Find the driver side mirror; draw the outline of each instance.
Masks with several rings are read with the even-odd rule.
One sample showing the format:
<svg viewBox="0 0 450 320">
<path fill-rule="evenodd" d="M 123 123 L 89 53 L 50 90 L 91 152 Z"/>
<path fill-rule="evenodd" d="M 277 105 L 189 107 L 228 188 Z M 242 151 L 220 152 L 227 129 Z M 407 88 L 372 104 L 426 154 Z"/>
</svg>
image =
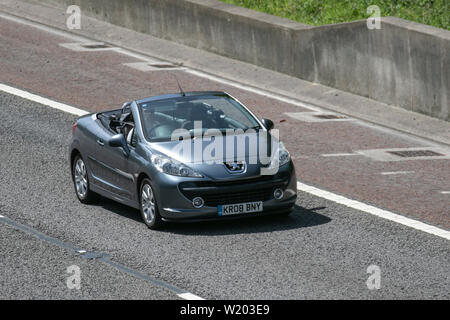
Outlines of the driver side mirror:
<svg viewBox="0 0 450 320">
<path fill-rule="evenodd" d="M 130 153 L 130 150 L 128 146 L 124 135 L 122 134 L 117 134 L 113 136 L 112 136 L 110 140 L 108 142 L 109 146 L 114 147 L 121 147 L 123 150 L 125 156 L 128 157 Z"/>
<path fill-rule="evenodd" d="M 274 124 L 272 120 L 264 118 L 263 117 L 262 122 L 265 128 L 269 131 L 273 129 L 274 128 Z"/>
</svg>

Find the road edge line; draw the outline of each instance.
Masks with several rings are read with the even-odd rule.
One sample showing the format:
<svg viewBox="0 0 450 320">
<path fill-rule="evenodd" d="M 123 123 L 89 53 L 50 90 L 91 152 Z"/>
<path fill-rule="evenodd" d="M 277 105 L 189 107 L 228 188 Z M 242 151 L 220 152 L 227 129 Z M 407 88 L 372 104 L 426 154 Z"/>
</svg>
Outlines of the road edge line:
<svg viewBox="0 0 450 320">
<path fill-rule="evenodd" d="M 86 111 L 75 107 L 74 107 L 61 103 L 48 99 L 26 91 L 22 90 L 0 83 L 0 91 L 2 91 L 34 102 L 68 113 L 79 116 L 82 116 L 90 113 Z"/>
<path fill-rule="evenodd" d="M 354 200 L 347 198 L 343 196 L 308 185 L 297 181 L 297 190 L 305 192 L 321 198 L 323 198 L 348 207 L 360 211 L 406 226 L 418 230 L 449 240 L 450 240 L 450 232 L 428 224 L 382 209 Z"/>
<path fill-rule="evenodd" d="M 445 239 L 450 240 L 450 231 L 447 231 L 401 215 L 385 210 L 354 200 L 302 183 L 297 180 L 297 189 L 325 199 L 330 200 L 339 204 L 388 220 L 425 232 Z M 81 116 L 89 113 L 87 111 L 80 109 L 29 93 L 29 92 L 5 85 L 0 82 L 0 90 L 50 107 L 62 111 Z"/>
</svg>

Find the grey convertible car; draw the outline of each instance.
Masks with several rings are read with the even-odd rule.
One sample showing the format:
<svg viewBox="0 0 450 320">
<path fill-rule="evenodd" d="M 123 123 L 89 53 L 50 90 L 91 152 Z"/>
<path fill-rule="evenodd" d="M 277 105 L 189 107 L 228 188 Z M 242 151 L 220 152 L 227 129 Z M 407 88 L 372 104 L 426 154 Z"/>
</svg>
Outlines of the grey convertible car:
<svg viewBox="0 0 450 320">
<path fill-rule="evenodd" d="M 274 134 L 273 122 L 267 119 L 258 120 L 250 111 L 234 98 L 225 92 L 181 92 L 174 94 L 163 95 L 125 103 L 121 109 L 91 114 L 80 117 L 73 126 L 73 136 L 70 148 L 70 162 L 76 195 L 82 203 L 94 203 L 101 195 L 140 210 L 144 222 L 151 230 L 159 227 L 166 221 L 220 219 L 271 214 L 286 215 L 290 213 L 297 197 L 295 169 L 287 150 Z"/>
</svg>

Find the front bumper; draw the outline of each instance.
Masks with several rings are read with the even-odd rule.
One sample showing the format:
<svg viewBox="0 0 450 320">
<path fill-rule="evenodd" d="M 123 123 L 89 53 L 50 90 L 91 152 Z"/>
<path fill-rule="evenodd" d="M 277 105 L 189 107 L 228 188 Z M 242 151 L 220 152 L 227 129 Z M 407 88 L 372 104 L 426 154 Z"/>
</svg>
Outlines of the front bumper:
<svg viewBox="0 0 450 320">
<path fill-rule="evenodd" d="M 156 193 L 159 212 L 163 220 L 170 221 L 227 219 L 249 217 L 280 213 L 292 210 L 297 197 L 297 181 L 294 167 L 292 162 L 287 165 L 283 166 L 275 176 L 243 179 L 238 181 L 229 181 L 191 180 L 181 179 L 178 177 L 169 177 L 170 181 L 167 181 L 167 175 L 163 176 L 164 181 L 158 181 L 154 185 Z M 219 216 L 218 211 L 218 205 L 242 203 L 255 201 L 263 201 L 263 212 L 249 213 L 227 216 Z M 201 208 L 195 208 L 192 204 L 192 197 L 201 196 L 205 201 L 205 205 Z M 284 195 L 282 199 L 278 200 L 273 197 L 273 191 L 276 187 L 284 190 Z"/>
<path fill-rule="evenodd" d="M 207 212 L 201 212 L 199 211 L 187 213 L 185 212 L 171 212 L 172 214 L 168 215 L 164 215 L 162 219 L 169 222 L 181 222 L 185 221 L 194 222 L 201 221 L 222 220 L 226 220 L 256 217 L 279 214 L 292 211 L 295 203 L 295 198 L 292 203 L 282 205 L 278 204 L 275 206 L 271 206 L 271 208 L 267 208 L 266 203 L 264 203 L 264 211 L 260 212 L 249 213 L 239 214 L 234 215 L 222 216 L 218 215 L 218 208 L 213 208 Z"/>
</svg>

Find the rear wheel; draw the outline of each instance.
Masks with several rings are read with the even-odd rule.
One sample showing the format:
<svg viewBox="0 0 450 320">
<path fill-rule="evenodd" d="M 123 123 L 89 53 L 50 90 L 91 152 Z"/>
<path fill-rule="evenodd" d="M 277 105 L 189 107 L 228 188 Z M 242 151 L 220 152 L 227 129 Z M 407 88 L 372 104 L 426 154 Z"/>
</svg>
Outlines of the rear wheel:
<svg viewBox="0 0 450 320">
<path fill-rule="evenodd" d="M 141 184 L 140 191 L 140 209 L 142 218 L 147 226 L 151 229 L 157 229 L 161 227 L 163 223 L 158 211 L 157 203 L 156 202 L 156 198 L 149 179 L 144 179 Z"/>
<path fill-rule="evenodd" d="M 85 163 L 84 162 L 80 155 L 77 155 L 73 161 L 72 168 L 73 180 L 76 194 L 80 202 L 87 204 L 91 204 L 96 202 L 99 200 L 100 196 L 89 189 L 89 180 Z"/>
</svg>

